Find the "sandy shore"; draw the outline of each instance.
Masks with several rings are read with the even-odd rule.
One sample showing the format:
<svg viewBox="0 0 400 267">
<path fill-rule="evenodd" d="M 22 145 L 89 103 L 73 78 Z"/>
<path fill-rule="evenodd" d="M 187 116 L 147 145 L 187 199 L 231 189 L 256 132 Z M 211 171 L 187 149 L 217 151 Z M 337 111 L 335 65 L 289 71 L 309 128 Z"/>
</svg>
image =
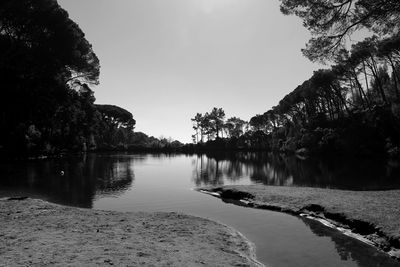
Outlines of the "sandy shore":
<svg viewBox="0 0 400 267">
<path fill-rule="evenodd" d="M 107 266 L 111 265 L 120 266 L 255 266 L 260 265 L 254 260 L 255 256 L 253 246 L 242 235 L 233 229 L 215 222 L 202 218 L 175 213 L 126 213 L 83 209 L 58 205 L 35 199 L 15 200 L 0 199 L 0 266 L 91 266 L 96 265 Z"/>
<path fill-rule="evenodd" d="M 327 223 L 331 223 L 336 227 L 346 231 L 356 234 L 371 244 L 388 253 L 395 258 L 400 259 L 400 190 L 378 191 L 354 191 L 323 189 L 319 188 L 293 187 L 288 187 L 257 185 L 242 186 L 228 186 L 213 188 L 204 188 L 200 189 L 225 199 L 237 200 L 237 204 L 251 207 L 281 211 L 298 215 L 309 216 L 313 218 L 320 219 Z"/>
</svg>

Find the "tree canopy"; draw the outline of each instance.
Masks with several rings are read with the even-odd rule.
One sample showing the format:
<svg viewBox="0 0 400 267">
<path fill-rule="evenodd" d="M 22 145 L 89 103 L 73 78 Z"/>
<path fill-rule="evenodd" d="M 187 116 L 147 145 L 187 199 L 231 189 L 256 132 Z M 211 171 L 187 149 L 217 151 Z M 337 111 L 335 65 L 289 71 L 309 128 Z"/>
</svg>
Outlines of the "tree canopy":
<svg viewBox="0 0 400 267">
<path fill-rule="evenodd" d="M 98 111 L 103 115 L 104 119 L 108 120 L 109 122 L 118 127 L 123 127 L 132 130 L 136 122 L 133 118 L 132 114 L 128 111 L 120 107 L 113 105 L 102 105 L 96 104 L 98 105 L 95 105 Z"/>
<path fill-rule="evenodd" d="M 60 7 L 56 0 L 21 0 L 17 1 L 9 0 L 5 0 L 0 3 L 0 36 L 1 48 L 0 66 L 3 71 L 14 72 L 18 70 L 19 74 L 26 78 L 42 77 L 49 77 L 56 78 L 63 82 L 67 82 L 73 79 L 78 78 L 90 83 L 97 83 L 99 75 L 99 61 L 90 44 L 85 38 L 84 34 L 77 24 L 70 19 L 67 12 Z M 24 64 L 20 64 L 22 59 Z"/>
<path fill-rule="evenodd" d="M 398 33 L 400 22 L 400 2 L 397 0 L 281 0 L 281 10 L 283 14 L 290 15 L 294 14 L 303 20 L 303 24 L 310 32 L 312 36 L 303 52 L 311 61 L 331 59 L 338 51 L 344 47 L 347 38 L 360 29 L 366 29 L 380 35 L 392 35 Z"/>
<path fill-rule="evenodd" d="M 69 18 L 68 13 L 59 6 L 56 0 L 5 0 L 0 2 L 0 82 L 2 86 L 2 96 L 0 102 L 0 150 L 21 152 L 26 150 L 31 151 L 51 151 L 56 147 L 60 149 L 65 147 L 80 149 L 87 145 L 96 128 L 97 113 L 93 105 L 95 99 L 92 91 L 88 85 L 99 83 L 100 62 L 79 26 Z"/>
</svg>

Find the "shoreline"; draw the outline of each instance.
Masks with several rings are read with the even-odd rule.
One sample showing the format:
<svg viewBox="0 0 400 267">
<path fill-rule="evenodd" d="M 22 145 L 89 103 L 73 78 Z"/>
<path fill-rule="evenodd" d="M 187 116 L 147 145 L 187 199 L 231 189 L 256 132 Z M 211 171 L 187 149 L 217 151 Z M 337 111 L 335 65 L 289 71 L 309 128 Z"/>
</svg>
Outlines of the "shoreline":
<svg viewBox="0 0 400 267">
<path fill-rule="evenodd" d="M 367 219 L 370 214 L 363 214 L 364 218 L 358 214 L 352 214 L 336 203 L 333 207 L 328 205 L 322 200 L 325 196 L 316 197 L 311 195 L 311 191 L 316 188 L 281 187 L 258 185 L 253 185 L 249 186 L 232 186 L 214 187 L 198 188 L 197 191 L 219 198 L 223 201 L 237 205 L 253 208 L 269 210 L 287 213 L 295 216 L 299 216 L 318 221 L 328 227 L 336 229 L 346 235 L 372 246 L 400 262 L 400 239 L 398 235 L 394 234 L 389 234 L 387 225 L 391 224 L 383 218 L 380 224 Z M 346 194 L 351 191 L 324 189 L 315 189 L 327 195 L 337 194 L 339 192 Z M 400 232 L 400 228 L 394 226 L 392 233 Z M 400 190 L 392 190 L 398 193 L 400 199 Z M 300 192 L 300 196 L 293 192 Z"/>
<path fill-rule="evenodd" d="M 26 198 L 1 198 L 0 203 L 0 237 L 5 241 L 0 243 L 0 254 L 3 261 L 0 266 L 39 265 L 43 266 L 50 265 L 60 266 L 67 265 L 127 265 L 131 266 L 154 265 L 173 266 L 180 265 L 193 266 L 207 265 L 230 266 L 234 265 L 253 266 L 265 266 L 256 260 L 254 244 L 232 227 L 204 218 L 172 212 L 157 212 L 153 213 L 139 212 L 118 212 L 87 209 L 63 206 L 36 199 Z"/>
</svg>

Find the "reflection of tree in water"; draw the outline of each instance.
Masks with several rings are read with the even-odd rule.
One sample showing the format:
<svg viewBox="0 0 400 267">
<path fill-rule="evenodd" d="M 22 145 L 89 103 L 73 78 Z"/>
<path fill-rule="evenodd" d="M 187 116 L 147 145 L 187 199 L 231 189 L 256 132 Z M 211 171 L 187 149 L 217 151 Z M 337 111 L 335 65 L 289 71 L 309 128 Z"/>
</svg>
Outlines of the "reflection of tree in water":
<svg viewBox="0 0 400 267">
<path fill-rule="evenodd" d="M 374 159 L 354 159 L 338 158 L 325 160 L 315 159 L 300 160 L 294 157 L 286 161 L 286 167 L 293 176 L 293 184 L 301 186 L 309 186 L 356 190 L 376 190 L 400 188 L 400 168 L 392 167 L 389 173 L 387 170 L 389 165 L 386 161 Z"/>
<path fill-rule="evenodd" d="M 193 175 L 196 185 L 221 185 L 226 181 L 237 181 L 244 177 L 249 177 L 254 182 L 268 185 L 291 186 L 304 186 L 358 190 L 378 190 L 385 189 L 400 188 L 400 165 L 377 160 L 335 159 L 326 160 L 316 159 L 301 160 L 295 157 L 287 157 L 265 153 L 220 153 L 218 154 L 208 154 L 198 155 L 194 161 L 194 171 Z"/>
<path fill-rule="evenodd" d="M 378 251 L 373 247 L 363 243 L 357 240 L 346 236 L 342 234 L 338 231 L 334 229 L 329 228 L 316 221 L 311 220 L 307 219 L 301 218 L 305 224 L 309 227 L 314 234 L 321 237 L 328 237 L 332 240 L 339 255 L 342 261 L 352 261 L 356 262 L 358 266 L 399 266 L 397 261 L 392 259 L 384 253 Z"/>
<path fill-rule="evenodd" d="M 251 157 L 252 161 L 247 162 L 251 167 L 252 171 L 250 175 L 250 179 L 257 182 L 260 182 L 267 185 L 278 185 L 282 186 L 284 185 L 288 186 L 293 185 L 293 177 L 289 170 L 286 168 L 288 159 L 283 158 L 278 156 L 274 156 L 265 153 L 261 154 L 256 154 Z"/>
<path fill-rule="evenodd" d="M 224 181 L 235 182 L 245 177 L 249 177 L 253 180 L 257 180 L 261 177 L 263 182 L 267 184 L 282 185 L 288 185 L 288 181 L 290 181 L 290 176 L 286 173 L 279 172 L 273 165 L 267 161 L 267 154 L 249 153 L 214 153 L 198 155 L 194 160 L 192 165 L 194 165 L 193 178 L 197 186 L 208 185 L 223 185 Z M 279 162 L 274 163 L 278 164 Z"/>
<path fill-rule="evenodd" d="M 194 159 L 192 163 L 194 166 L 193 177 L 194 181 L 197 186 L 206 185 L 223 185 L 222 174 L 220 168 L 220 164 L 221 164 L 219 160 L 210 159 L 204 155 L 199 155 Z"/>
<path fill-rule="evenodd" d="M 193 166 L 193 180 L 197 186 L 208 185 L 223 185 L 225 181 L 231 181 L 231 182 L 240 180 L 246 172 L 245 166 L 234 157 L 232 158 L 227 157 L 228 154 L 213 154 L 213 156 L 202 154 L 196 157 L 192 162 Z"/>
<path fill-rule="evenodd" d="M 126 157 L 122 156 L 118 157 L 100 157 L 92 156 L 89 160 L 88 166 L 91 166 L 90 170 L 86 175 L 96 178 L 95 190 L 97 196 L 106 195 L 119 195 L 130 188 L 134 179 L 134 161 L 141 160 L 143 159 L 141 158 L 132 159 L 131 157 Z"/>
<path fill-rule="evenodd" d="M 6 179 L 0 179 L 0 184 L 2 188 L 7 188 L 9 191 L 34 197 L 42 198 L 57 203 L 90 208 L 96 195 L 118 195 L 130 188 L 134 179 L 133 164 L 137 159 L 123 156 L 119 157 L 113 157 L 91 154 L 80 157 L 76 157 L 59 160 L 50 160 L 29 162 L 25 164 L 21 163 L 19 167 L 14 164 L 1 165 L 0 173 L 5 174 Z M 60 171 L 64 172 L 63 176 Z"/>
</svg>

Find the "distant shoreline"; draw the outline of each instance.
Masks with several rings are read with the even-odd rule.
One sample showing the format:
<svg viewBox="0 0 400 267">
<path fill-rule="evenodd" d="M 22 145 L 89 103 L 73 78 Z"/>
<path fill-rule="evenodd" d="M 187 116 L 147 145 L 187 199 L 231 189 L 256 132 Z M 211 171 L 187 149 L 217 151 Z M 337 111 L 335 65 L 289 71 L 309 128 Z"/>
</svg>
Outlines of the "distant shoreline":
<svg viewBox="0 0 400 267">
<path fill-rule="evenodd" d="M 336 154 L 326 155 L 315 155 L 313 154 L 304 156 L 304 155 L 293 153 L 280 153 L 272 151 L 240 148 L 232 149 L 194 149 L 185 147 L 181 148 L 152 148 L 140 147 L 142 148 L 128 149 L 99 149 L 87 151 L 66 151 L 58 153 L 31 155 L 20 155 L 0 154 L 0 160 L 5 161 L 43 160 L 44 159 L 63 158 L 73 156 L 95 153 L 99 154 L 106 153 L 120 153 L 143 154 L 173 154 L 196 155 L 219 155 L 241 153 L 255 153 L 277 155 L 284 157 L 295 157 L 302 160 L 317 158 L 326 159 L 334 159 L 339 157 L 343 158 L 344 157 L 350 160 L 353 159 L 361 159 L 353 155 L 340 155 Z M 400 159 L 383 156 L 379 154 L 376 155 L 364 156 L 363 159 L 369 159 L 390 160 L 399 161 Z"/>
<path fill-rule="evenodd" d="M 229 227 L 207 219 L 176 213 L 169 213 L 119 212 L 94 210 L 63 206 L 40 200 L 27 198 L 15 199 L 2 198 L 0 202 L 0 234 L 2 241 L 0 247 L 2 262 L 3 266 L 38 265 L 114 265 L 118 266 L 125 265 L 133 266 L 154 265 L 183 266 L 195 266 L 199 265 L 210 266 L 264 266 L 255 259 L 255 250 L 253 245 L 240 233 Z"/>
<path fill-rule="evenodd" d="M 378 191 L 354 191 L 314 188 L 255 185 L 251 185 L 245 186 L 240 185 L 236 186 L 210 187 L 196 189 L 199 191 L 220 198 L 224 201 L 238 205 L 255 208 L 271 210 L 284 212 L 317 220 L 326 225 L 339 230 L 348 235 L 374 246 L 380 250 L 386 252 L 390 256 L 400 261 L 400 213 L 398 209 L 398 203 L 400 203 L 400 190 Z"/>
</svg>

